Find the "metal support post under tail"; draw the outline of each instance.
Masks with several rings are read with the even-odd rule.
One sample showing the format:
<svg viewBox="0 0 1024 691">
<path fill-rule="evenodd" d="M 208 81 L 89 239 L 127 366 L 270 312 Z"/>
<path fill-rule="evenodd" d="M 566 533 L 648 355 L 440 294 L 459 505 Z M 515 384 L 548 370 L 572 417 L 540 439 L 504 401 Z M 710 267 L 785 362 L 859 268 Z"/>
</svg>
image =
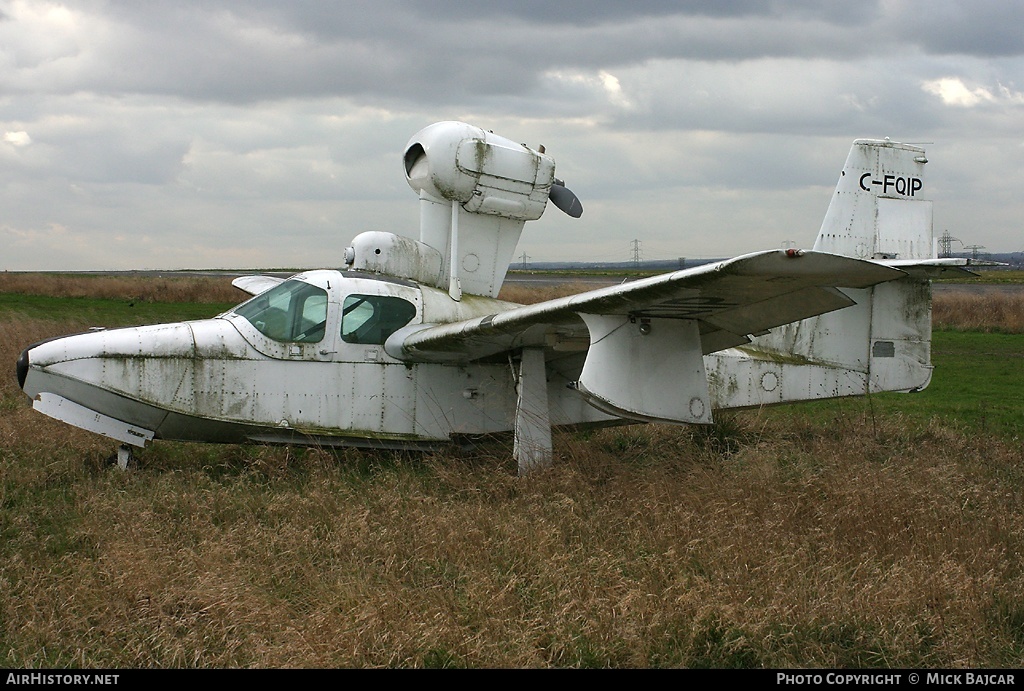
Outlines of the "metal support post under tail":
<svg viewBox="0 0 1024 691">
<path fill-rule="evenodd" d="M 517 403 L 514 436 L 514 456 L 518 463 L 518 475 L 524 475 L 535 468 L 549 466 L 552 460 L 552 443 L 544 348 L 523 348 L 519 364 L 517 382 Z"/>
</svg>

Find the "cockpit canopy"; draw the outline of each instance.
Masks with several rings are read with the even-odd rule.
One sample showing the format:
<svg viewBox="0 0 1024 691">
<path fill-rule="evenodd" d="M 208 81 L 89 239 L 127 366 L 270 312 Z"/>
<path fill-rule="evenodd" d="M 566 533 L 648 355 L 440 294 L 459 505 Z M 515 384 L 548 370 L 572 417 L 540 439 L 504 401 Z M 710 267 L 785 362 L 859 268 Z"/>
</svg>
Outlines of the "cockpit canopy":
<svg viewBox="0 0 1024 691">
<path fill-rule="evenodd" d="M 290 279 L 259 295 L 235 309 L 233 313 L 244 318 L 263 335 L 279 343 L 320 343 L 325 337 L 330 310 L 331 300 L 325 288 L 300 280 Z M 383 345 L 389 336 L 407 324 L 416 316 L 417 308 L 415 304 L 401 297 L 360 292 L 354 292 L 344 296 L 341 303 L 340 336 L 345 343 Z M 361 280 L 362 286 L 353 286 L 357 290 L 374 285 Z M 338 322 L 336 316 L 332 322 L 337 327 Z M 334 297 L 336 307 L 339 298 Z"/>
<path fill-rule="evenodd" d="M 275 341 L 289 343 L 313 343 L 321 341 L 324 337 L 327 317 L 328 295 L 322 288 L 297 280 L 288 280 L 238 307 L 234 312 L 245 318 L 259 331 Z"/>
</svg>

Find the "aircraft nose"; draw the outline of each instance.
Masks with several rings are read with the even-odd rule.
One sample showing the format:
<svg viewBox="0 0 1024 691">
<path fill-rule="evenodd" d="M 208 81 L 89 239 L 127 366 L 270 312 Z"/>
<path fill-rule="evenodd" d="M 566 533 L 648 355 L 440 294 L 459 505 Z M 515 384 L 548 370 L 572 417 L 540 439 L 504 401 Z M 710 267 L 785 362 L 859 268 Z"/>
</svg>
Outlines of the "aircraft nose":
<svg viewBox="0 0 1024 691">
<path fill-rule="evenodd" d="M 17 362 L 16 370 L 19 387 L 23 389 L 25 384 L 29 368 L 29 352 L 30 348 L 26 348 L 21 354 Z"/>
</svg>

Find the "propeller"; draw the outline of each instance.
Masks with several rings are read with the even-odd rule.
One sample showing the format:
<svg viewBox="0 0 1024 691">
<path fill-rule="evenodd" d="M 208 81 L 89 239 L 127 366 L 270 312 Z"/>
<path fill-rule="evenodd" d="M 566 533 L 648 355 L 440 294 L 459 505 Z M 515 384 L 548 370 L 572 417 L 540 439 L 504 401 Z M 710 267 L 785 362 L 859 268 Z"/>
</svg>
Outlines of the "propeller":
<svg viewBox="0 0 1024 691">
<path fill-rule="evenodd" d="M 549 194 L 550 201 L 558 208 L 573 218 L 577 218 L 581 217 L 583 210 L 582 204 L 579 199 L 572 191 L 567 188 L 562 180 L 554 178 Z"/>
</svg>

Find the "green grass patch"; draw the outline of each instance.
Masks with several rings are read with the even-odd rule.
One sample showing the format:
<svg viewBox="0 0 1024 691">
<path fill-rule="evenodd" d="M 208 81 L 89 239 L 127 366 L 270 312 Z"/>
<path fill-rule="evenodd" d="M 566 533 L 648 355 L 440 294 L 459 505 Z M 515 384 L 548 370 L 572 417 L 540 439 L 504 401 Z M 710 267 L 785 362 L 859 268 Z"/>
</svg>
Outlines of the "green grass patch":
<svg viewBox="0 0 1024 691">
<path fill-rule="evenodd" d="M 922 394 L 905 397 L 922 411 L 959 421 L 983 434 L 991 433 L 1024 437 L 1024 335 L 1014 334 L 940 331 L 933 334 L 933 362 L 936 368 L 931 385 Z"/>
<path fill-rule="evenodd" d="M 0 318 L 14 318 L 21 317 L 58 320 L 87 321 L 97 326 L 116 326 L 161 323 L 208 318 L 231 309 L 234 305 L 230 303 L 207 304 L 150 302 L 122 299 L 64 298 L 6 293 L 0 293 Z"/>
<path fill-rule="evenodd" d="M 985 284 L 994 285 L 1017 284 L 1024 284 L 1024 270 L 979 270 L 977 278 L 972 278 L 967 281 L 960 277 L 945 279 L 936 279 L 936 283 L 955 284 L 963 283 L 968 284 Z"/>
<path fill-rule="evenodd" d="M 925 390 L 911 394 L 885 393 L 870 396 L 812 402 L 772 409 L 769 415 L 804 416 L 824 420 L 867 414 L 880 418 L 898 416 L 908 424 L 923 427 L 936 418 L 980 435 L 996 435 L 1007 439 L 1024 438 L 1024 335 L 1014 334 L 949 331 L 935 331 L 932 343 L 932 362 L 935 368 L 931 382 Z"/>
</svg>

